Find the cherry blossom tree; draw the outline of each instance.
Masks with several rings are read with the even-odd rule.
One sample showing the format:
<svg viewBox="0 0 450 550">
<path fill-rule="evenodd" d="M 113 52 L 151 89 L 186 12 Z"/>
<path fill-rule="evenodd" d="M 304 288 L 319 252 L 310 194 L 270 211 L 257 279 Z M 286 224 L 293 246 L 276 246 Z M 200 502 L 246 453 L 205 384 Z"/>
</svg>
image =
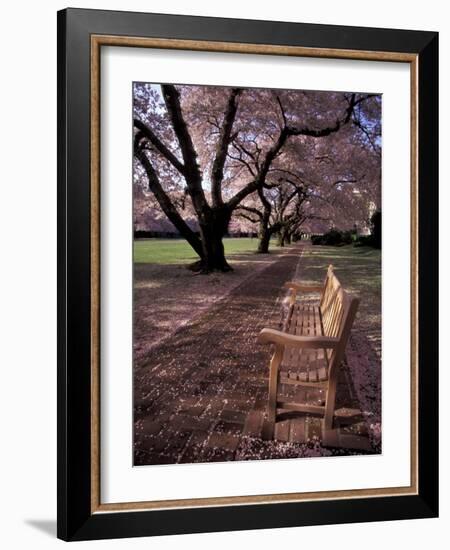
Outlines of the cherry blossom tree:
<svg viewBox="0 0 450 550">
<path fill-rule="evenodd" d="M 366 225 L 374 206 L 380 203 L 380 127 L 367 128 L 359 119 L 357 124 L 347 126 L 340 131 L 322 139 L 311 139 L 304 137 L 290 140 L 283 149 L 283 154 L 270 170 L 263 188 L 258 191 L 258 195 L 249 196 L 237 209 L 239 215 L 259 226 L 260 242 L 258 252 L 267 252 L 270 239 L 274 234 L 278 234 L 278 244 L 282 246 L 306 224 L 310 227 L 312 221 L 315 228 L 320 227 L 327 231 L 332 225 L 346 230 L 351 220 L 351 229 L 356 222 L 361 226 Z M 256 160 L 255 155 L 236 158 L 247 165 Z M 379 109 L 371 115 L 379 121 Z"/>
<path fill-rule="evenodd" d="M 288 235 L 306 213 L 304 209 L 307 199 L 330 204 L 332 191 L 343 190 L 343 183 L 332 186 L 331 173 L 337 174 L 336 166 L 345 164 L 344 156 L 339 156 L 339 146 L 345 143 L 337 137 L 342 133 L 347 138 L 345 152 L 358 147 L 362 150 L 380 147 L 376 136 L 378 109 L 372 103 L 379 103 L 379 98 L 370 94 L 247 89 L 193 86 L 155 85 L 137 82 L 134 87 L 134 153 L 136 170 L 166 217 L 193 248 L 200 258 L 192 268 L 206 272 L 215 270 L 226 271 L 231 269 L 225 257 L 222 239 L 227 232 L 231 217 L 238 212 L 245 215 L 257 200 L 265 221 L 260 226 L 260 248 L 264 249 L 264 227 L 278 227 Z M 187 222 L 187 210 L 196 217 L 198 232 Z M 318 152 L 322 155 L 331 159 L 328 164 L 316 159 Z M 349 174 L 357 170 L 348 169 L 341 182 L 350 182 Z"/>
</svg>

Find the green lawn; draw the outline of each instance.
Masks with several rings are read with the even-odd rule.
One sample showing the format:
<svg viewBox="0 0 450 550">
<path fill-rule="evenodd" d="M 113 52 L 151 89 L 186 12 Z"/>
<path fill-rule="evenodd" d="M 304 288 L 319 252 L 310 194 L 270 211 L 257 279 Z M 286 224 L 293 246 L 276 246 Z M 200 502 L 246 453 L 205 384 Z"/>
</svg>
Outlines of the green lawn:
<svg viewBox="0 0 450 550">
<path fill-rule="evenodd" d="M 305 253 L 301 261 L 300 279 L 310 283 L 323 280 L 327 266 L 333 264 L 337 276 L 346 290 L 359 296 L 361 301 L 359 307 L 357 320 L 358 332 L 366 334 L 375 349 L 381 350 L 381 294 L 382 276 L 381 250 L 365 247 L 354 247 L 350 245 L 341 247 L 317 246 L 311 246 Z"/>
<path fill-rule="evenodd" d="M 134 241 L 134 263 L 179 264 L 195 261 L 198 257 L 187 242 L 182 239 L 140 239 Z M 225 238 L 224 243 L 226 256 L 231 256 L 235 254 L 251 253 L 256 251 L 258 242 L 257 238 Z"/>
<path fill-rule="evenodd" d="M 369 288 L 375 292 L 379 292 L 381 288 L 381 250 L 365 247 L 356 247 L 349 245 L 340 247 L 322 246 L 311 246 L 308 253 L 303 257 L 303 275 L 306 279 L 315 280 L 322 275 L 329 264 L 333 264 L 337 274 L 344 286 L 350 290 L 359 291 L 367 291 Z"/>
</svg>

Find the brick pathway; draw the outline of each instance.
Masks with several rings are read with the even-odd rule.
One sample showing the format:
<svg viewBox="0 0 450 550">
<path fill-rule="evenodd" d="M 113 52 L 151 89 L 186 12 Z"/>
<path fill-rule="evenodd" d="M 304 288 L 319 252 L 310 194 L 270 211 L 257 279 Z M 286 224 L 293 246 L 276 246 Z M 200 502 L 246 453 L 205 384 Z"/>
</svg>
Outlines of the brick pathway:
<svg viewBox="0 0 450 550">
<path fill-rule="evenodd" d="M 297 456 L 302 456 L 301 449 L 281 441 L 262 442 L 259 436 L 267 399 L 269 348 L 256 343 L 257 334 L 265 326 L 277 326 L 280 320 L 281 304 L 279 299 L 284 297 L 283 283 L 294 276 L 303 246 L 296 244 L 276 261 L 239 286 L 190 324 L 179 329 L 174 334 L 151 351 L 144 366 L 137 368 L 134 377 L 134 418 L 135 422 L 134 461 L 135 465 L 187 462 L 202 462 Z M 278 438 L 298 442 L 291 434 L 301 433 L 301 441 L 313 441 L 316 448 L 320 447 L 320 423 L 318 419 L 304 418 L 296 421 L 295 430 L 289 430 L 283 438 L 283 424 L 278 429 Z M 356 406 L 347 369 L 343 369 L 343 395 L 346 406 Z M 318 454 L 331 454 L 323 449 L 317 449 Z"/>
</svg>

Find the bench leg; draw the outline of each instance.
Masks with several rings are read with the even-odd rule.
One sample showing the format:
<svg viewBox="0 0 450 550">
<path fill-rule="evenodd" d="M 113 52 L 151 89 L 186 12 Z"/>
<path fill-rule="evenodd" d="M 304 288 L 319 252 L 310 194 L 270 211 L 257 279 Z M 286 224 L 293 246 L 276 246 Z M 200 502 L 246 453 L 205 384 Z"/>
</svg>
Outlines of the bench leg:
<svg viewBox="0 0 450 550">
<path fill-rule="evenodd" d="M 326 394 L 325 412 L 324 421 L 324 432 L 332 430 L 333 426 L 333 421 L 335 406 L 337 381 L 330 378 L 328 388 Z"/>
<path fill-rule="evenodd" d="M 272 439 L 274 434 L 275 424 L 276 420 L 277 402 L 278 378 L 278 372 L 282 359 L 284 350 L 284 346 L 277 345 L 276 347 L 270 363 L 269 382 L 269 394 L 267 414 L 267 422 L 263 434 L 265 439 Z"/>
</svg>

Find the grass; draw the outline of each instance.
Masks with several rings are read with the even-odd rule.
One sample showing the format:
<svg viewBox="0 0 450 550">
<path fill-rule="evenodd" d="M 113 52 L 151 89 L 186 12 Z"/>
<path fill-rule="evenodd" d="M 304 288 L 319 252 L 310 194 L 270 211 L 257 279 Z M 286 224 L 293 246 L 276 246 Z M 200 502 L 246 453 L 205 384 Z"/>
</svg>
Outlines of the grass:
<svg viewBox="0 0 450 550">
<path fill-rule="evenodd" d="M 304 258 L 303 264 L 304 268 L 304 275 L 308 278 L 315 279 L 321 271 L 323 272 L 329 264 L 333 264 L 336 270 L 336 273 L 346 288 L 352 288 L 356 291 L 371 288 L 378 292 L 381 287 L 381 250 L 375 249 L 368 247 L 355 247 L 351 245 L 341 247 L 321 246 L 311 246 L 308 256 Z"/>
<path fill-rule="evenodd" d="M 307 282 L 314 282 L 322 280 L 329 264 L 333 264 L 337 276 L 346 290 L 360 297 L 361 301 L 359 306 L 358 321 L 358 330 L 364 331 L 376 347 L 381 347 L 381 287 L 382 283 L 381 270 L 381 250 L 365 247 L 354 247 L 350 245 L 341 247 L 319 246 L 311 246 L 301 259 L 301 279 Z"/>
<path fill-rule="evenodd" d="M 329 264 L 333 264 L 344 285 L 355 286 L 356 289 L 361 288 L 366 288 L 367 282 L 370 282 L 370 286 L 378 289 L 381 285 L 381 251 L 374 248 L 365 247 L 355 247 L 351 245 L 345 246 L 312 246 L 309 251 L 304 263 L 304 268 L 308 276 L 315 276 L 315 271 L 319 272 L 327 268 Z"/>
<path fill-rule="evenodd" d="M 140 263 L 163 264 L 181 264 L 193 262 L 199 258 L 184 239 L 140 239 L 134 241 L 134 263 Z M 227 257 L 238 254 L 255 253 L 259 241 L 255 238 L 224 238 L 225 253 Z"/>
</svg>

